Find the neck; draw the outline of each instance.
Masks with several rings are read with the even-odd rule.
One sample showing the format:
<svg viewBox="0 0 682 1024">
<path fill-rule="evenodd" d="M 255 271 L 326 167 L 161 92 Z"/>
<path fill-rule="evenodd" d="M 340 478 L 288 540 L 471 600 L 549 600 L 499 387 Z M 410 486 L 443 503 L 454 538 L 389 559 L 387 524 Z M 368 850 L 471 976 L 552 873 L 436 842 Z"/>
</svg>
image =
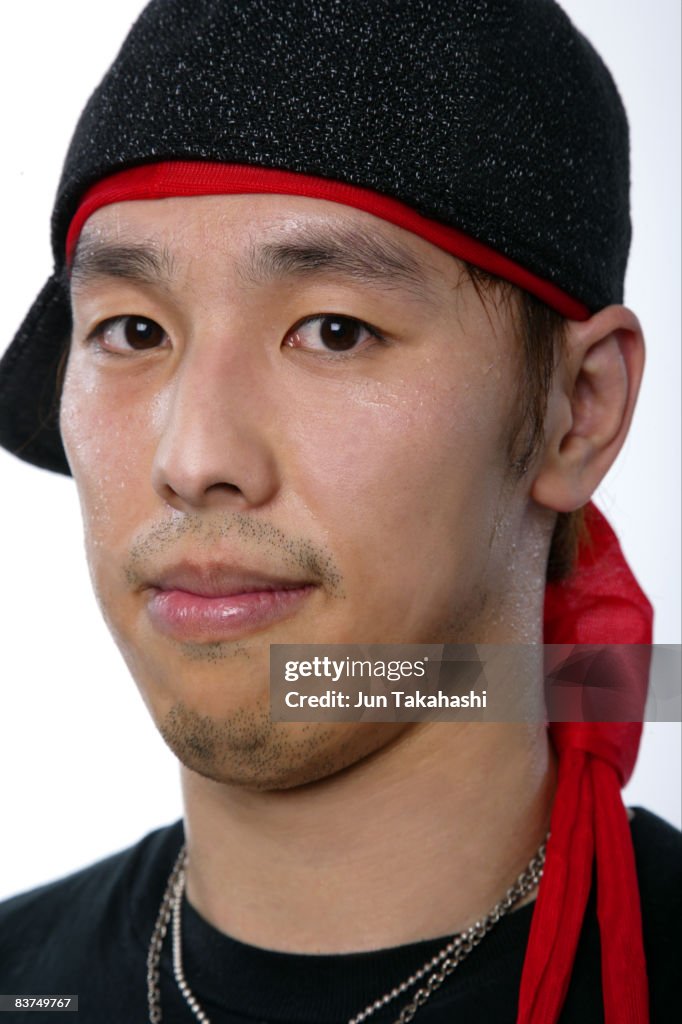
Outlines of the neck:
<svg viewBox="0 0 682 1024">
<path fill-rule="evenodd" d="M 262 792 L 216 783 L 183 768 L 183 787 L 188 853 L 187 894 L 192 905 L 214 926 L 244 943 L 286 952 L 339 953 L 389 947 L 459 932 L 492 908 L 533 856 L 546 834 L 555 781 L 554 762 L 543 725 L 422 723 L 414 725 L 378 752 L 322 781 L 286 790 Z"/>
</svg>

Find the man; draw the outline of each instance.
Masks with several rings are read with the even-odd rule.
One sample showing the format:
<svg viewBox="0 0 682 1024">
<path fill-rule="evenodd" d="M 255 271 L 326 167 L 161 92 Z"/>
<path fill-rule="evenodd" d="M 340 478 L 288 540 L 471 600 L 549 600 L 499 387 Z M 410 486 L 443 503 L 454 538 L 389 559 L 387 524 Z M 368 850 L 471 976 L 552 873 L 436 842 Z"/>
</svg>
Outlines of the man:
<svg viewBox="0 0 682 1024">
<path fill-rule="evenodd" d="M 409 6 L 394 25 L 383 7 L 222 5 L 161 4 L 150 7 L 78 129 L 56 207 L 57 272 L 3 364 L 8 405 L 3 442 L 34 462 L 74 474 L 83 506 L 92 578 L 105 615 L 158 726 L 184 766 L 186 868 L 180 827 L 160 833 L 116 861 L 6 906 L 5 990 L 77 987 L 86 1019 L 138 1019 L 148 1003 L 151 1019 L 340 1019 L 397 1017 L 419 989 L 439 989 L 416 1008 L 421 1019 L 515 1019 L 531 905 L 497 920 L 506 886 L 514 886 L 514 908 L 534 898 L 550 814 L 552 837 L 522 981 L 520 1020 L 599 1019 L 619 1019 L 618 962 L 633 1021 L 645 1019 L 647 998 L 627 836 L 613 801 L 614 761 L 600 753 L 596 768 L 557 731 L 565 784 L 559 801 L 555 757 L 544 728 L 275 724 L 266 695 L 270 643 L 540 642 L 547 558 L 555 575 L 570 577 L 572 513 L 586 504 L 627 434 L 643 365 L 637 318 L 619 303 L 627 241 L 623 117 L 605 70 L 552 4 L 525 5 L 522 33 L 515 8 Z M 577 85 L 602 96 L 600 131 L 611 130 L 612 159 L 600 156 L 600 134 L 582 138 L 585 111 L 577 101 L 548 149 L 547 82 L 523 71 L 551 32 L 567 61 L 549 104 Z M 650 911 L 643 921 L 655 1011 L 668 1004 L 666 916 Z M 571 915 L 588 891 L 592 829 L 602 854 L 599 886 L 625 909 L 600 906 L 606 980 L 600 992 L 595 911 Z M 674 840 L 666 828 L 642 815 L 631 824 L 644 894 L 654 903 L 652 849 Z M 492 913 L 479 949 L 458 945 L 441 980 L 438 965 L 412 977 L 457 932 Z M 61 393 L 59 435 L 26 400 L 41 372 Z M 615 891 L 604 874 L 604 819 L 614 829 L 625 884 Z M 647 610 L 630 583 L 626 596 L 640 610 L 608 639 L 638 639 Z M 493 85 L 518 87 L 516 103 L 489 106 Z M 163 928 L 176 921 L 174 982 Z M 567 904 L 559 915 L 562 856 L 568 853 Z M 607 529 L 591 514 L 589 525 L 615 558 Z M 458 88 L 440 80 L 450 66 L 460 75 Z M 498 134 L 481 132 L 480 121 L 492 117 Z"/>
</svg>

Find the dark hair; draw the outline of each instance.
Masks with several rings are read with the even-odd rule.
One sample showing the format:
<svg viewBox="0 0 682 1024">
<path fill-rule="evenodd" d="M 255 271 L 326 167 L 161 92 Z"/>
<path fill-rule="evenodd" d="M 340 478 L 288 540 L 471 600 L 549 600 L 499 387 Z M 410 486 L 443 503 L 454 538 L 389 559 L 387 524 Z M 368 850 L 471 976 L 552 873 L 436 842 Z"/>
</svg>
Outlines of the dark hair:
<svg viewBox="0 0 682 1024">
<path fill-rule="evenodd" d="M 547 402 L 556 366 L 566 342 L 566 319 L 526 291 L 465 262 L 465 269 L 482 302 L 493 302 L 508 309 L 514 328 L 515 338 L 520 354 L 520 368 L 518 416 L 511 425 L 508 452 L 511 471 L 520 477 L 527 471 L 543 441 Z M 569 575 L 574 566 L 579 545 L 586 536 L 584 508 L 568 513 L 558 513 L 549 551 L 546 574 L 547 582 L 554 582 Z"/>
</svg>

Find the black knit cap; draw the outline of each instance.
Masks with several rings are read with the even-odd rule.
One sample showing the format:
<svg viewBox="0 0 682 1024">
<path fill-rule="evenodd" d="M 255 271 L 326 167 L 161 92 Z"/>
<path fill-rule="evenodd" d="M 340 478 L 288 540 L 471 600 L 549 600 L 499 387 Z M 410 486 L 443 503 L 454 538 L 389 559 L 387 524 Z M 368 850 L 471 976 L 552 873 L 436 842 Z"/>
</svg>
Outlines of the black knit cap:
<svg viewBox="0 0 682 1024">
<path fill-rule="evenodd" d="M 57 365 L 69 338 L 71 324 L 64 251 L 67 228 L 87 188 L 107 175 L 136 165 L 173 159 L 220 161 L 300 172 L 368 188 L 402 201 L 429 218 L 460 229 L 585 304 L 591 312 L 621 300 L 630 236 L 627 120 L 616 87 L 601 59 L 553 0 L 283 0 L 152 0 L 132 28 L 118 56 L 82 114 L 66 158 L 53 212 L 52 235 L 55 269 L 0 363 L 0 444 L 29 462 L 69 474 L 58 427 L 55 394 Z"/>
</svg>

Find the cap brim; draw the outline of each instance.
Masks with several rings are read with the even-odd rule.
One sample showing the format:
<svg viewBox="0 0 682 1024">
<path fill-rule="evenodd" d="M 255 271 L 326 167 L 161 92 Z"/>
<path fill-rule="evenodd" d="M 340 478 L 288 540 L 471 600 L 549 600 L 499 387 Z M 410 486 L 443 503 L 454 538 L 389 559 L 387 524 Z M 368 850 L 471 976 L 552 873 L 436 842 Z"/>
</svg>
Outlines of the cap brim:
<svg viewBox="0 0 682 1024">
<path fill-rule="evenodd" d="M 71 314 L 67 292 L 59 276 L 53 275 L 47 282 L 33 304 L 12 342 L 0 361 L 0 444 L 19 458 L 45 469 L 71 475 L 59 431 L 57 387 L 57 376 L 60 359 L 69 341 L 71 329 Z"/>
</svg>

